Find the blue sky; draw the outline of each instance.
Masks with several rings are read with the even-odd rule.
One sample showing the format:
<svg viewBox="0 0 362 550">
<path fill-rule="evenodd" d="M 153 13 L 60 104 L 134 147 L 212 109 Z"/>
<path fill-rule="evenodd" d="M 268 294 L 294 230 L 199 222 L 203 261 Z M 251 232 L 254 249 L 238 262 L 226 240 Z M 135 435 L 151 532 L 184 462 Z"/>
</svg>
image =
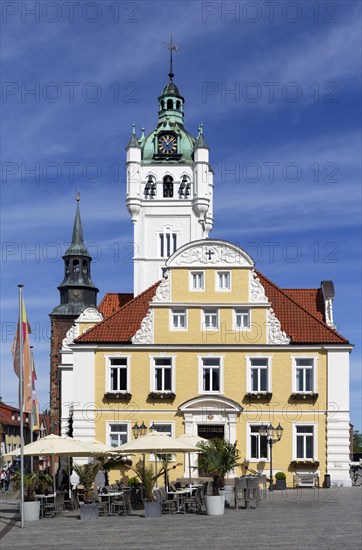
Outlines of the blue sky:
<svg viewBox="0 0 362 550">
<path fill-rule="evenodd" d="M 70 240 L 75 210 L 75 192 L 80 189 L 84 235 L 94 258 L 92 276 L 102 295 L 108 291 L 132 291 L 132 226 L 125 204 L 124 160 L 132 123 L 151 132 L 157 120 L 157 98 L 168 77 L 168 53 L 161 41 L 168 41 L 170 32 L 180 47 L 175 56 L 175 80 L 186 100 L 186 128 L 194 134 L 202 121 L 215 173 L 215 223 L 212 236 L 237 242 L 255 258 L 258 269 L 282 287 L 318 287 L 321 280 L 333 279 L 336 291 L 334 314 L 339 331 L 356 345 L 351 358 L 351 418 L 356 427 L 361 429 L 360 306 L 360 93 L 361 15 L 359 2 L 280 2 L 273 10 L 267 2 L 75 2 L 73 14 L 66 2 L 2 2 L 2 175 L 1 198 L 2 217 L 1 312 L 2 317 L 1 396 L 6 403 L 17 402 L 17 380 L 12 369 L 11 346 L 18 314 L 17 283 L 23 283 L 38 376 L 37 389 L 42 409 L 49 402 L 49 313 L 60 301 L 56 287 L 62 281 L 63 265 L 61 255 Z"/>
</svg>

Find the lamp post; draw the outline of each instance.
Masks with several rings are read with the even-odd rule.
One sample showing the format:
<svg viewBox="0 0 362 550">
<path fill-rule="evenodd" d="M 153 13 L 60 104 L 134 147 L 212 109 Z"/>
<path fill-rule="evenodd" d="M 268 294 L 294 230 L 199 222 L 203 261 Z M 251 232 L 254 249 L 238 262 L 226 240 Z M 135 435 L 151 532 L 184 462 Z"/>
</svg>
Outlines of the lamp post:
<svg viewBox="0 0 362 550">
<path fill-rule="evenodd" d="M 269 452 L 270 474 L 269 491 L 273 491 L 273 479 L 272 456 L 272 452 L 273 444 L 277 442 L 281 439 L 284 430 L 280 424 L 275 428 L 270 424 L 267 426 L 263 424 L 259 429 L 259 434 L 263 437 L 267 437 L 267 442 L 269 446 L 270 451 Z"/>
</svg>

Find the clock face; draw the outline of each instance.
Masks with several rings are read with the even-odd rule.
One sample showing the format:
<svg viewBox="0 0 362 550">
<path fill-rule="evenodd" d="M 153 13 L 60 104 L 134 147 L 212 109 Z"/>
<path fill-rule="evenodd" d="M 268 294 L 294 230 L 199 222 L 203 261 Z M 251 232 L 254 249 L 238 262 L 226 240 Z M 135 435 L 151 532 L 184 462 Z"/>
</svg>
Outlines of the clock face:
<svg viewBox="0 0 362 550">
<path fill-rule="evenodd" d="M 172 154 L 176 152 L 177 148 L 177 140 L 175 136 L 168 134 L 164 134 L 159 138 L 158 145 L 158 149 L 160 153 L 165 154 Z"/>
<path fill-rule="evenodd" d="M 77 289 L 73 289 L 75 290 L 71 290 L 71 298 L 75 301 L 79 301 L 81 297 L 81 291 Z"/>
</svg>

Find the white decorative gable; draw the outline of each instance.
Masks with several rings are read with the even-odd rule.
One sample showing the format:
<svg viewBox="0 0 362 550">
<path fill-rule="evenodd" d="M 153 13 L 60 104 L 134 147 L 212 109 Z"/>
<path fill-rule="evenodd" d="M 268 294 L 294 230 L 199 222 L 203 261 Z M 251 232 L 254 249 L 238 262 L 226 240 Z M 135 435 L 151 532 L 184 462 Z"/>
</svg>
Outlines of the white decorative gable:
<svg viewBox="0 0 362 550">
<path fill-rule="evenodd" d="M 269 301 L 265 294 L 265 290 L 260 281 L 254 269 L 251 269 L 249 281 L 250 283 L 249 290 L 249 298 L 250 302 L 259 302 L 265 303 Z"/>
<path fill-rule="evenodd" d="M 270 308 L 267 313 L 267 344 L 290 344 L 290 339 L 285 332 L 282 331 L 280 322 L 277 318 L 272 308 Z"/>
<path fill-rule="evenodd" d="M 153 344 L 153 314 L 151 310 L 149 310 L 145 318 L 142 320 L 140 329 L 135 334 L 132 339 L 133 344 Z"/>
<path fill-rule="evenodd" d="M 243 250 L 237 246 L 225 241 L 213 240 L 208 239 L 189 243 L 180 248 L 167 260 L 166 265 L 169 267 L 177 267 L 188 266 L 200 268 L 211 267 L 221 267 L 225 266 L 232 267 L 253 267 L 254 263 L 251 257 Z"/>
<path fill-rule="evenodd" d="M 68 330 L 65 337 L 62 342 L 62 349 L 69 350 L 69 345 L 72 344 L 77 337 L 80 336 L 80 323 L 93 323 L 92 326 L 86 328 L 83 332 L 93 327 L 95 323 L 98 323 L 103 320 L 102 314 L 95 308 L 86 308 L 79 316 L 74 322 L 73 326 Z"/>
<path fill-rule="evenodd" d="M 169 302 L 171 297 L 170 294 L 170 282 L 168 277 L 165 277 L 157 288 L 156 293 L 152 300 L 152 302 Z"/>
</svg>

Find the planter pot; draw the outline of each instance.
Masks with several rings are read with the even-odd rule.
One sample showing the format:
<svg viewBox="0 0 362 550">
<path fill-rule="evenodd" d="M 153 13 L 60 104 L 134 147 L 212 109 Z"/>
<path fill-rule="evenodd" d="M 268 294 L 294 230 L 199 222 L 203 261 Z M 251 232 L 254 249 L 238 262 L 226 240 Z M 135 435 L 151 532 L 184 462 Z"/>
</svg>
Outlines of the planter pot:
<svg viewBox="0 0 362 550">
<path fill-rule="evenodd" d="M 84 503 L 80 505 L 80 519 L 83 521 L 91 521 L 95 520 L 99 517 L 98 508 L 98 504 L 96 503 L 92 503 L 88 504 Z"/>
<path fill-rule="evenodd" d="M 286 479 L 277 479 L 276 482 L 275 489 L 278 490 L 286 490 Z"/>
<path fill-rule="evenodd" d="M 24 502 L 24 520 L 25 522 L 29 522 L 36 521 L 40 519 L 40 501 L 32 501 L 28 502 Z"/>
<path fill-rule="evenodd" d="M 223 494 L 216 496 L 212 496 L 208 495 L 205 497 L 206 511 L 207 515 L 211 515 L 214 516 L 218 515 L 222 515 L 224 514 L 225 504 L 225 492 L 223 492 Z"/>
<path fill-rule="evenodd" d="M 161 502 L 156 501 L 154 502 L 144 502 L 144 506 L 145 516 L 147 518 L 152 518 L 161 517 L 162 513 Z"/>
</svg>

